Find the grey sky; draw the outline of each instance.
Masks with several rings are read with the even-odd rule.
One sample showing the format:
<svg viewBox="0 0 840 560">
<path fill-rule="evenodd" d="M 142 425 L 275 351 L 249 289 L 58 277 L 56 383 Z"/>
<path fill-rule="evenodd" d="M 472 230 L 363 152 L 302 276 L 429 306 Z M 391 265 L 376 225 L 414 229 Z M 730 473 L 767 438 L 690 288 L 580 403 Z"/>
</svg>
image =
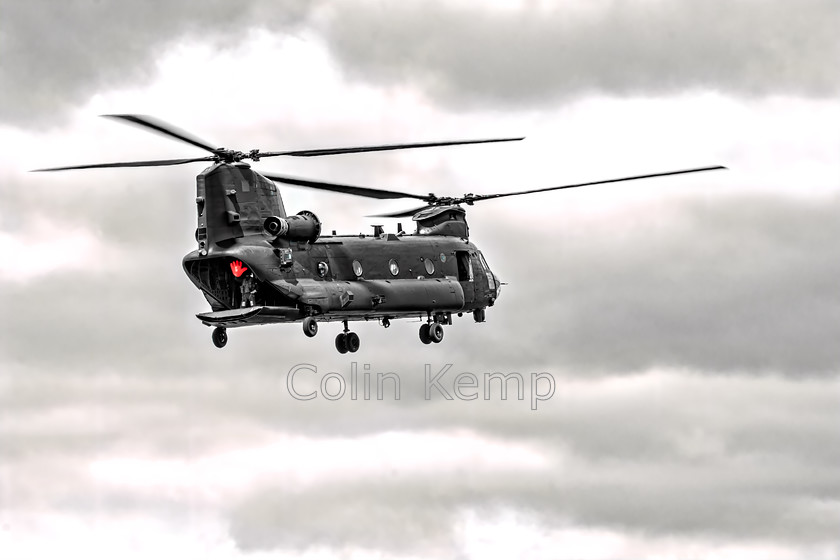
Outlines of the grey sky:
<svg viewBox="0 0 840 560">
<path fill-rule="evenodd" d="M 589 7 L 544 9 L 512 14 L 505 10 L 477 13 L 467 7 L 440 2 L 391 4 L 385 9 L 381 4 L 368 3 L 366 11 L 346 3 L 329 21 L 328 41 L 350 75 L 364 80 L 415 81 L 445 100 L 462 106 L 482 102 L 490 104 L 531 105 L 596 92 L 624 95 L 665 95 L 692 89 L 723 91 L 745 96 L 783 94 L 829 97 L 837 93 L 840 82 L 834 69 L 840 61 L 840 41 L 836 33 L 840 17 L 836 4 L 828 0 L 809 0 L 792 4 L 782 0 L 733 2 L 717 0 L 710 2 L 665 2 L 594 3 Z"/>
<path fill-rule="evenodd" d="M 0 170 L 0 557 L 48 558 L 70 551 L 93 559 L 174 554 L 206 558 L 301 557 L 459 557 L 601 558 L 648 557 L 839 558 L 840 501 L 838 412 L 840 360 L 839 137 L 836 132 L 838 6 L 831 1 L 585 2 L 488 7 L 478 2 L 254 2 L 237 3 L 4 2 L 0 19 L 0 140 L 7 155 Z M 29 167 L 191 155 L 191 148 L 96 118 L 96 112 L 145 112 L 150 106 L 196 135 L 240 149 L 299 147 L 511 133 L 530 136 L 518 145 L 297 161 L 260 162 L 259 168 L 331 180 L 436 193 L 491 192 L 644 171 L 650 165 L 726 163 L 731 172 L 493 202 L 468 209 L 473 238 L 506 286 L 484 325 L 458 318 L 441 345 L 420 345 L 416 321 L 357 325 L 363 348 L 351 358 L 333 352 L 334 323 L 307 340 L 297 325 L 231 330 L 228 348 L 217 352 L 194 315 L 207 305 L 181 271 L 181 257 L 193 248 L 195 167 L 49 174 L 27 174 Z M 556 396 L 535 412 L 520 400 L 462 402 L 423 398 L 424 364 L 436 369 L 452 363 L 452 372 L 550 372 L 557 380 Z M 299 362 L 347 375 L 352 361 L 402 377 L 401 401 L 296 401 L 286 391 L 287 372 Z M 342 233 L 366 230 L 370 201 L 284 189 L 289 210 L 311 209 Z"/>
<path fill-rule="evenodd" d="M 190 40 L 208 41 L 221 49 L 238 43 L 257 19 L 259 26 L 270 25 L 290 32 L 306 14 L 312 3 L 282 2 L 256 2 L 235 3 L 212 0 L 197 6 L 194 2 L 174 1 L 159 1 L 128 3 L 76 0 L 58 3 L 47 0 L 31 2 L 4 2 L 0 38 L 0 48 L 4 54 L 0 66 L 1 81 L 14 87 L 4 87 L 0 99 L 0 119 L 18 125 L 48 126 L 67 111 L 99 89 L 141 83 L 154 77 L 156 57 L 164 50 Z"/>
<path fill-rule="evenodd" d="M 597 92 L 625 95 L 664 95 L 691 90 L 714 90 L 749 96 L 778 95 L 833 96 L 840 86 L 835 68 L 840 62 L 840 41 L 836 33 L 840 16 L 833 0 L 806 0 L 792 4 L 783 0 L 688 2 L 652 1 L 582 4 L 528 11 L 476 10 L 474 6 L 437 2 L 349 2 L 328 4 L 285 2 L 204 2 L 199 10 L 189 1 L 126 4 L 79 0 L 70 2 L 6 2 L 2 21 L 0 75 L 7 85 L 0 97 L 0 119 L 13 124 L 42 126 L 100 88 L 137 84 L 156 76 L 155 56 L 181 43 L 200 39 L 222 49 L 238 46 L 256 28 L 264 28 L 279 36 L 297 34 L 303 29 L 315 29 L 349 77 L 367 82 L 412 83 L 444 102 L 465 106 L 532 106 Z"/>
<path fill-rule="evenodd" d="M 682 366 L 715 372 L 783 373 L 791 376 L 835 374 L 840 352 L 832 342 L 840 329 L 840 299 L 834 286 L 840 267 L 840 252 L 832 241 L 840 234 L 837 218 L 840 208 L 837 197 L 815 201 L 747 196 L 723 201 L 685 200 L 672 205 L 668 212 L 680 218 L 671 226 L 637 227 L 618 238 L 608 224 L 590 227 L 584 236 L 577 236 L 573 224 L 533 224 L 528 228 L 516 227 L 516 238 L 508 230 L 480 230 L 478 241 L 494 269 L 511 286 L 505 287 L 499 307 L 488 310 L 495 328 L 453 329 L 450 356 L 488 366 L 517 366 L 524 354 L 543 364 L 586 375 Z M 190 244 L 171 241 L 182 228 L 186 237 L 190 230 L 172 209 L 191 210 L 167 199 L 184 198 L 178 184 L 162 185 L 154 203 L 130 211 L 129 205 L 143 198 L 142 192 L 129 188 L 120 195 L 125 206 L 113 208 L 85 203 L 72 211 L 74 220 L 92 224 L 122 252 L 132 251 L 131 265 L 120 263 L 116 271 L 96 262 L 74 274 L 74 283 L 63 277 L 48 277 L 6 289 L 8 313 L 21 319 L 0 327 L 5 332 L 0 341 L 9 356 L 24 360 L 30 351 L 25 342 L 37 336 L 67 340 L 49 353 L 30 357 L 63 365 L 108 363 L 117 356 L 134 356 L 129 362 L 174 360 L 177 354 L 188 364 L 194 352 L 179 344 L 171 347 L 164 342 L 179 333 L 172 325 L 192 325 L 191 311 L 202 298 L 183 280 L 177 263 Z M 90 356 L 82 339 L 97 334 L 110 352 Z M 143 228 L 125 228 L 126 215 L 137 225 L 158 223 L 160 228 L 142 236 Z M 48 318 L 55 313 L 79 317 L 73 324 L 51 323 Z M 124 300 L 124 293 L 156 294 L 150 301 Z M 95 293 L 103 305 L 89 312 L 86 293 Z M 273 348 L 257 349 L 266 366 L 273 360 Z M 552 237 L 550 253 L 542 243 L 522 244 L 521 239 L 547 239 Z M 149 347 L 171 348 L 175 355 L 146 354 Z M 473 356 L 476 343 L 492 342 L 480 358 Z M 537 313 L 522 313 L 536 297 L 540 303 Z M 518 354 L 511 354 L 505 342 L 517 339 Z M 399 343 L 407 350 L 415 346 L 413 335 Z M 26 296 L 32 293 L 42 294 L 36 308 Z M 133 320 L 124 324 L 118 319 L 127 313 Z M 134 335 L 141 327 L 147 334 L 138 339 Z M 532 336 L 519 336 L 523 328 Z"/>
</svg>

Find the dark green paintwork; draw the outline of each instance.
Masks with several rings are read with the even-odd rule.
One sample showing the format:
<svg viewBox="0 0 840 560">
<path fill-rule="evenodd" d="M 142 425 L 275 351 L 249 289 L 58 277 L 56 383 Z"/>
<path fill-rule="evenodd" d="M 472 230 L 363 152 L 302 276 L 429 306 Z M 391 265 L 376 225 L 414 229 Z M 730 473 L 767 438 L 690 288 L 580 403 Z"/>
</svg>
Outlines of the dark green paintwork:
<svg viewBox="0 0 840 560">
<path fill-rule="evenodd" d="M 207 169 L 197 177 L 198 247 L 184 258 L 185 271 L 211 304 L 212 312 L 200 314 L 199 318 L 206 324 L 226 327 L 298 321 L 311 314 L 324 321 L 412 317 L 467 312 L 493 305 L 498 293 L 498 282 L 484 264 L 479 251 L 466 237 L 468 231 L 462 209 L 453 206 L 451 212 L 436 211 L 430 222 L 419 223 L 418 231 L 447 232 L 451 235 L 383 233 L 379 235 L 322 236 L 313 242 L 276 237 L 266 232 L 262 225 L 269 216 L 287 217 L 279 192 L 274 184 L 243 164 L 220 163 Z M 254 275 L 257 282 L 256 308 L 241 308 L 240 282 L 231 271 L 230 262 L 241 261 Z M 362 273 L 358 276 L 353 267 L 354 260 L 361 265 Z M 395 275 L 390 268 L 392 260 L 399 268 Z"/>
</svg>

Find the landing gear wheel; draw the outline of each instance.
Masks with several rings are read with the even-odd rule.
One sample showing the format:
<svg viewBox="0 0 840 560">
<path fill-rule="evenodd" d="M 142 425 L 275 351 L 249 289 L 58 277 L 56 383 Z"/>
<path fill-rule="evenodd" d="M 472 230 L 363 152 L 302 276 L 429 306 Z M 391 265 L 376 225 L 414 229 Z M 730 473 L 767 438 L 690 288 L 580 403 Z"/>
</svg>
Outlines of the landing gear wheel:
<svg viewBox="0 0 840 560">
<path fill-rule="evenodd" d="M 228 338 L 225 327 L 216 327 L 212 333 L 212 340 L 214 344 L 217 348 L 223 348 L 227 344 Z"/>
<path fill-rule="evenodd" d="M 429 330 L 429 337 L 433 343 L 440 343 L 443 339 L 444 335 L 444 331 L 443 327 L 441 323 L 435 322 L 430 325 Z"/>
<path fill-rule="evenodd" d="M 430 336 L 430 324 L 426 323 L 420 326 L 419 335 L 420 339 L 423 344 L 429 344 L 433 341 Z"/>
<path fill-rule="evenodd" d="M 317 334 L 318 330 L 318 325 L 313 317 L 306 317 L 303 321 L 303 330 L 304 334 L 308 337 L 313 337 Z"/>
<path fill-rule="evenodd" d="M 382 319 L 381 323 L 384 328 L 389 328 L 390 326 L 390 319 L 386 317 Z"/>
<path fill-rule="evenodd" d="M 485 322 L 485 311 L 482 307 L 481 309 L 476 309 L 473 313 L 474 319 L 476 323 L 480 323 Z"/>
<path fill-rule="evenodd" d="M 344 354 L 348 352 L 347 333 L 339 333 L 336 337 L 335 342 L 335 346 L 338 352 Z"/>
<path fill-rule="evenodd" d="M 347 352 L 354 353 L 358 351 L 360 346 L 360 341 L 359 337 L 356 333 L 352 332 L 346 333 L 346 338 Z"/>
</svg>

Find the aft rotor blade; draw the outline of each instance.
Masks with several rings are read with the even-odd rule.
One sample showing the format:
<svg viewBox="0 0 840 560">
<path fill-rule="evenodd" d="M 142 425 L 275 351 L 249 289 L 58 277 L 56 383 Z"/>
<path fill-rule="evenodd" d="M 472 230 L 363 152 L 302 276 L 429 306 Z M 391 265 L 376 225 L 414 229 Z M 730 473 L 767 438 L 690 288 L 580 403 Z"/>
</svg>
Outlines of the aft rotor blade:
<svg viewBox="0 0 840 560">
<path fill-rule="evenodd" d="M 71 170 L 102 168 L 118 168 L 141 167 L 167 166 L 184 164 L 202 161 L 215 161 L 216 157 L 208 156 L 207 157 L 183 159 L 157 160 L 126 162 L 120 162 L 93 164 L 48 168 L 32 170 L 34 172 L 45 172 Z"/>
<path fill-rule="evenodd" d="M 476 140 L 462 140 L 420 143 L 394 144 L 367 146 L 322 149 L 302 150 L 275 152 L 261 152 L 258 157 L 286 156 L 307 157 L 355 153 L 385 151 L 420 148 L 473 144 L 493 143 L 504 142 L 519 141 L 524 139 L 524 137 L 518 137 L 516 138 L 482 139 Z"/>
<path fill-rule="evenodd" d="M 420 195 L 389 190 L 364 187 L 310 180 L 300 178 L 263 173 L 260 174 L 271 180 L 290 185 L 327 191 L 336 192 L 377 199 L 388 199 L 411 198 L 422 200 L 430 200 L 431 195 Z"/>
<path fill-rule="evenodd" d="M 147 115 L 113 114 L 101 116 L 108 118 L 125 121 L 138 126 L 149 129 L 158 133 L 181 141 L 203 149 L 212 153 L 216 153 L 218 148 L 174 126 Z"/>
<path fill-rule="evenodd" d="M 413 216 L 419 212 L 428 208 L 432 208 L 432 206 L 424 206 L 408 210 L 401 211 L 389 213 L 376 214 L 366 216 L 369 217 L 395 218 L 408 217 Z"/>
<path fill-rule="evenodd" d="M 470 201 L 475 201 L 528 194 L 588 186 L 636 180 L 659 177 L 701 172 L 715 170 L 728 169 L 723 166 L 705 167 L 657 173 L 604 180 L 565 185 L 545 188 L 527 190 L 514 192 L 484 195 L 477 195 L 470 197 Z"/>
</svg>

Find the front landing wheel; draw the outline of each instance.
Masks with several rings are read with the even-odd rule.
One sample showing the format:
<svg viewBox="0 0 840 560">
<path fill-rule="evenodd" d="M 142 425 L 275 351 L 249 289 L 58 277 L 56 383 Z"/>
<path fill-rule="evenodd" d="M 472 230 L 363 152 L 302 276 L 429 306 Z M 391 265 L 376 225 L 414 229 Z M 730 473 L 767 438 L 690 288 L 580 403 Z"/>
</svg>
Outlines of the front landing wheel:
<svg viewBox="0 0 840 560">
<path fill-rule="evenodd" d="M 442 324 L 437 322 L 435 322 L 430 325 L 429 330 L 429 337 L 433 343 L 439 343 L 443 340 L 444 334 L 444 330 Z"/>
<path fill-rule="evenodd" d="M 419 334 L 420 339 L 423 344 L 429 344 L 433 341 L 430 336 L 430 324 L 425 323 L 420 327 Z"/>
<path fill-rule="evenodd" d="M 335 342 L 335 346 L 337 351 L 342 354 L 346 354 L 348 352 L 347 333 L 339 333 L 336 337 Z"/>
<path fill-rule="evenodd" d="M 212 333 L 212 340 L 214 344 L 217 348 L 222 348 L 226 345 L 228 340 L 228 336 L 224 327 L 216 327 Z"/>
</svg>

